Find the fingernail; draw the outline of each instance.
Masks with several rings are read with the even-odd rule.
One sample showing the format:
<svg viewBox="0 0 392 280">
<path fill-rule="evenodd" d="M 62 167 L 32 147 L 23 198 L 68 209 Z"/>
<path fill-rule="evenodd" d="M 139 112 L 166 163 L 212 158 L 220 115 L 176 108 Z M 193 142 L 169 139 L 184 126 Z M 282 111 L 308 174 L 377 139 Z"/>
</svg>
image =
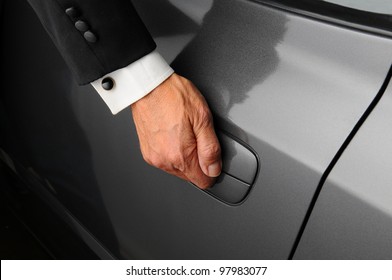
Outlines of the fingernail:
<svg viewBox="0 0 392 280">
<path fill-rule="evenodd" d="M 219 162 L 215 162 L 217 163 L 214 163 L 209 166 L 208 167 L 208 176 L 213 177 L 218 177 L 220 175 L 221 171 L 221 163 Z"/>
</svg>

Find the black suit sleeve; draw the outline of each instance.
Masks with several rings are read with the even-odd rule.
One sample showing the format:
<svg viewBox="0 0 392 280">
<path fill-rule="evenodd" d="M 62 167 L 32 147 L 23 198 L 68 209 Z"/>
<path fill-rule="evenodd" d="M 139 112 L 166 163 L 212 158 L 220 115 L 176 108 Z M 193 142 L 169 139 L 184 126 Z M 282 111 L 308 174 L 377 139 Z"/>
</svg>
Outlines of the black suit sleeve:
<svg viewBox="0 0 392 280">
<path fill-rule="evenodd" d="M 110 72 L 126 66 L 154 50 L 156 46 L 148 31 L 139 17 L 130 0 L 27 0 L 33 8 L 76 78 L 79 84 L 86 84 L 95 80 Z"/>
</svg>

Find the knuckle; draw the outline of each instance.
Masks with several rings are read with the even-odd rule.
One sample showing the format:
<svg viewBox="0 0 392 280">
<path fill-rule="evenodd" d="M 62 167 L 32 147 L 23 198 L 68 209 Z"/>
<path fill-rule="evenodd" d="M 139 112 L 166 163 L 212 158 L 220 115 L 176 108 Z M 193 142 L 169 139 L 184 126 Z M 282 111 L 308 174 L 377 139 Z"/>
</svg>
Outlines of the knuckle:
<svg viewBox="0 0 392 280">
<path fill-rule="evenodd" d="M 203 180 L 199 182 L 198 181 L 196 185 L 201 189 L 205 190 L 206 189 L 207 189 L 212 186 L 213 182 L 214 181 L 208 180 Z"/>
<path fill-rule="evenodd" d="M 148 164 L 157 168 L 162 169 L 164 168 L 164 163 L 161 159 L 161 158 L 155 155 L 152 155 L 144 157 L 144 159 Z"/>
<path fill-rule="evenodd" d="M 185 170 L 185 162 L 184 158 L 181 153 L 172 153 L 168 158 L 168 160 L 173 168 L 174 169 L 178 170 L 182 172 Z"/>
<path fill-rule="evenodd" d="M 220 156 L 221 152 L 221 149 L 219 144 L 215 143 L 211 143 L 211 144 L 206 145 L 201 151 L 204 157 L 205 157 L 208 159 L 214 160 L 215 159 Z"/>
<path fill-rule="evenodd" d="M 149 154 L 143 151 L 142 152 L 142 156 L 144 161 L 150 165 L 153 165 L 151 160 Z"/>
</svg>

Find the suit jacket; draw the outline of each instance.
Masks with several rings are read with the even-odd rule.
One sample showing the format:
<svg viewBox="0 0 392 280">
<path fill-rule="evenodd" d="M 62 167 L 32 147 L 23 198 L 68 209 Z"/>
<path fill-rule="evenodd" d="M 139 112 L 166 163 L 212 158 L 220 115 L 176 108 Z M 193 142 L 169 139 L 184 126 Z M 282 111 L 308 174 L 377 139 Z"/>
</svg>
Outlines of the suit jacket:
<svg viewBox="0 0 392 280">
<path fill-rule="evenodd" d="M 126 66 L 153 51 L 156 47 L 155 43 L 129 0 L 27 0 L 31 5 L 76 78 L 79 84 L 87 84 L 113 71 Z"/>
</svg>

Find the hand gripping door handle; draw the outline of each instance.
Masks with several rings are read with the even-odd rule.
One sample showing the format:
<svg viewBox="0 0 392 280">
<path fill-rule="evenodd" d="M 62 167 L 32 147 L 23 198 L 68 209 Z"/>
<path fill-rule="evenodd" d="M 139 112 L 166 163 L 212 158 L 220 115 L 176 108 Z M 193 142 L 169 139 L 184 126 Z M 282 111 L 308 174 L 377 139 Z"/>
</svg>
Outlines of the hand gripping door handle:
<svg viewBox="0 0 392 280">
<path fill-rule="evenodd" d="M 235 140 L 230 136 L 224 133 L 218 133 L 218 137 L 221 145 L 222 153 L 222 160 L 223 164 L 222 169 L 222 173 L 217 180 L 216 184 L 205 192 L 208 193 L 228 204 L 237 204 L 243 201 L 248 194 L 255 180 L 258 168 L 258 161 L 256 155 L 249 149 Z"/>
</svg>

